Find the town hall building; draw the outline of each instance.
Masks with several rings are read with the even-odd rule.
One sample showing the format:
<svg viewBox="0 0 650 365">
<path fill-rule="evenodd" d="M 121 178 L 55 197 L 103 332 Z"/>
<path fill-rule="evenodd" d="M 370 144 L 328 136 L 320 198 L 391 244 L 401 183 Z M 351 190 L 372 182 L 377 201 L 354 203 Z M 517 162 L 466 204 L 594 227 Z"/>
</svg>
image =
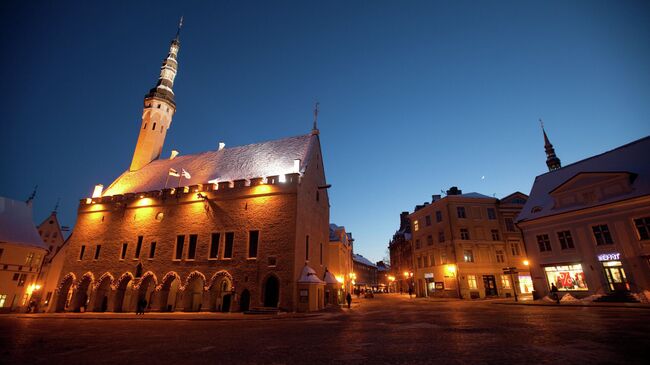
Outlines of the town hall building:
<svg viewBox="0 0 650 365">
<path fill-rule="evenodd" d="M 174 150 L 169 158 L 161 158 L 161 152 L 176 109 L 173 87 L 178 68 L 179 38 L 177 34 L 163 63 L 157 85 L 146 94 L 137 143 L 130 167 L 105 189 L 98 184 L 92 197 L 80 201 L 75 229 L 69 239 L 61 276 L 50 311 L 135 311 L 138 304 L 146 302 L 147 311 L 245 311 L 261 307 L 290 311 L 311 311 L 323 308 L 329 241 L 329 200 L 316 119 L 309 134 L 235 147 L 220 145 L 218 149 L 191 155 L 178 155 Z"/>
</svg>

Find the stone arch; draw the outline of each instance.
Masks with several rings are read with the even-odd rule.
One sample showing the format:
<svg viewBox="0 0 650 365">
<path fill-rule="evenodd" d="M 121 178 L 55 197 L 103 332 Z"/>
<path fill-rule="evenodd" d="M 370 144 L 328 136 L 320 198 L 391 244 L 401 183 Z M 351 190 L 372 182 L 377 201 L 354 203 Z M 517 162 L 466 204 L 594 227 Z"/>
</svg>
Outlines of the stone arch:
<svg viewBox="0 0 650 365">
<path fill-rule="evenodd" d="M 72 310 L 75 312 L 79 312 L 83 307 L 84 313 L 87 309 L 90 298 L 95 281 L 92 272 L 87 272 L 77 281 L 76 288 L 73 302 L 72 303 Z"/>
<path fill-rule="evenodd" d="M 262 290 L 261 292 L 262 296 L 261 300 L 265 308 L 266 307 L 278 307 L 280 298 L 280 281 L 276 274 L 268 274 L 264 280 L 262 286 Z"/>
<path fill-rule="evenodd" d="M 226 312 L 230 312 L 232 308 L 233 294 L 234 289 L 232 276 L 226 270 L 221 270 L 214 274 L 210 280 L 209 285 L 206 286 L 206 290 L 209 291 L 209 311 Z"/>
<path fill-rule="evenodd" d="M 184 286 L 183 287 L 183 302 L 184 310 L 188 312 L 196 312 L 202 310 L 202 301 L 205 281 L 205 276 L 201 273 L 197 271 L 193 271 L 188 275 Z"/>
<path fill-rule="evenodd" d="M 137 301 L 139 302 L 146 299 L 146 307 L 143 309 L 151 308 L 154 297 L 155 290 L 158 284 L 157 276 L 151 271 L 147 271 L 140 279 L 134 287 L 138 291 L 137 296 Z"/>
<path fill-rule="evenodd" d="M 122 274 L 115 285 L 116 290 L 115 294 L 114 309 L 115 312 L 126 312 L 131 310 L 131 307 L 134 278 L 133 274 L 131 272 L 127 272 Z"/>
<path fill-rule="evenodd" d="M 64 276 L 56 290 L 57 292 L 57 298 L 55 310 L 57 312 L 63 312 L 69 305 L 70 300 L 74 289 L 74 284 L 76 284 L 76 277 L 74 273 L 70 272 Z"/>
<path fill-rule="evenodd" d="M 159 301 L 158 309 L 161 311 L 175 311 L 177 301 L 176 300 L 177 296 L 181 283 L 181 278 L 177 273 L 172 271 L 167 273 L 163 278 L 160 285 L 155 289 L 158 293 Z"/>
<path fill-rule="evenodd" d="M 115 280 L 112 274 L 106 272 L 96 281 L 95 288 L 93 311 L 98 312 L 104 312 L 108 310 L 109 306 L 109 301 L 111 292 L 113 288 L 113 284 Z"/>
</svg>

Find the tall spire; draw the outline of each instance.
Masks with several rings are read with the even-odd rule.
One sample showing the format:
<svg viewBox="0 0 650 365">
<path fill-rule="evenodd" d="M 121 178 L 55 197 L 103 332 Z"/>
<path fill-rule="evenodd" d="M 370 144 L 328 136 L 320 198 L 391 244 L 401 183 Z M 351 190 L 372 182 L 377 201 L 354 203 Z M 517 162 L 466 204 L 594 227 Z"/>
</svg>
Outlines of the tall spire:
<svg viewBox="0 0 650 365">
<path fill-rule="evenodd" d="M 314 118 L 312 132 L 313 133 L 317 134 L 318 132 L 317 123 L 318 119 L 319 107 L 320 104 L 317 100 L 314 105 Z"/>
<path fill-rule="evenodd" d="M 553 171 L 561 168 L 561 163 L 560 159 L 556 155 L 553 146 L 548 138 L 544 128 L 543 120 L 540 118 L 539 120 L 543 133 L 545 145 L 544 146 L 547 157 L 546 163 L 549 171 Z"/>
<path fill-rule="evenodd" d="M 183 24 L 183 19 L 181 16 L 175 38 L 170 42 L 169 51 L 161 66 L 159 78 L 155 87 L 151 89 L 145 96 L 144 101 L 144 107 L 138 140 L 136 146 L 131 164 L 128 170 L 133 171 L 138 170 L 160 157 L 167 132 L 171 125 L 172 118 L 176 110 L 175 97 L 173 90 L 174 81 L 178 70 L 178 63 L 177 59 L 180 46 L 180 30 Z"/>
<path fill-rule="evenodd" d="M 37 192 L 38 185 L 35 185 L 33 191 L 26 201 L 26 204 L 31 205 L 31 204 L 35 197 Z"/>
</svg>

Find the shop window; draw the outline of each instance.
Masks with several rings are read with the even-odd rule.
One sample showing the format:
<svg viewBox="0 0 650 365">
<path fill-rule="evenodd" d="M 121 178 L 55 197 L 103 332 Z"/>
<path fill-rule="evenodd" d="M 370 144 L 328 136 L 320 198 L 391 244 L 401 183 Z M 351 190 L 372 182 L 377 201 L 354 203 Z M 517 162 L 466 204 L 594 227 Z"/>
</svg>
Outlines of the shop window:
<svg viewBox="0 0 650 365">
<path fill-rule="evenodd" d="M 588 289 L 583 270 L 581 264 L 571 264 L 573 265 L 553 266 L 548 266 L 544 268 L 548 283 L 549 291 L 551 287 L 551 283 L 555 285 L 559 291 L 587 291 Z"/>
<path fill-rule="evenodd" d="M 470 236 L 469 231 L 468 229 L 461 228 L 460 231 L 461 240 L 470 240 Z"/>
<path fill-rule="evenodd" d="M 613 242 L 610 231 L 609 230 L 607 225 L 595 225 L 597 226 L 592 226 L 592 228 L 595 240 L 597 245 L 606 245 L 613 244 Z"/>
<path fill-rule="evenodd" d="M 503 250 L 496 250 L 496 259 L 497 263 L 504 263 L 505 261 L 505 255 Z"/>
<path fill-rule="evenodd" d="M 465 262 L 469 262 L 473 263 L 474 261 L 473 251 L 471 250 L 464 250 L 464 255 L 463 253 L 464 260 Z"/>
<path fill-rule="evenodd" d="M 212 233 L 211 238 L 211 242 L 209 256 L 210 259 L 217 259 L 218 257 L 220 238 L 220 233 Z"/>
<path fill-rule="evenodd" d="M 493 208 L 487 208 L 487 216 L 489 220 L 495 220 L 496 218 L 496 210 Z"/>
<path fill-rule="evenodd" d="M 499 241 L 500 239 L 499 231 L 494 229 L 492 230 L 491 231 L 492 240 L 494 241 Z"/>
<path fill-rule="evenodd" d="M 181 260 L 183 256 L 185 235 L 178 235 L 177 238 L 175 252 L 174 259 L 177 260 Z"/>
<path fill-rule="evenodd" d="M 441 211 L 437 211 L 435 212 L 436 216 L 436 222 L 441 222 L 442 220 L 442 213 Z"/>
<path fill-rule="evenodd" d="M 189 236 L 189 241 L 187 259 L 190 260 L 194 260 L 196 255 L 196 251 L 198 236 L 197 234 L 193 234 Z"/>
<path fill-rule="evenodd" d="M 432 222 L 431 221 L 431 216 L 429 215 L 428 214 L 425 218 L 425 222 L 426 226 L 430 226 Z"/>
<path fill-rule="evenodd" d="M 563 250 L 570 249 L 574 249 L 574 244 L 571 233 L 570 231 L 562 231 L 557 233 L 558 239 L 560 243 L 562 251 Z"/>
<path fill-rule="evenodd" d="M 467 276 L 468 286 L 470 290 L 474 290 L 478 289 L 477 280 L 476 275 L 469 275 Z"/>
<path fill-rule="evenodd" d="M 95 253 L 94 258 L 96 260 L 98 260 L 100 256 L 101 246 L 102 245 L 96 245 Z"/>
<path fill-rule="evenodd" d="M 540 252 L 548 252 L 552 251 L 550 241 L 548 234 L 543 234 L 541 235 L 537 235 L 537 239 L 538 247 Z"/>
<path fill-rule="evenodd" d="M 225 239 L 224 251 L 223 256 L 226 259 L 231 259 L 233 256 L 234 235 L 234 232 L 226 232 Z"/>
<path fill-rule="evenodd" d="M 637 230 L 638 236 L 640 240 L 649 240 L 650 238 L 650 217 L 644 217 L 646 218 L 642 218 L 636 219 L 634 220 L 635 226 Z"/>
<path fill-rule="evenodd" d="M 4 307 L 6 302 L 7 296 L 7 294 L 0 294 L 0 308 Z"/>
<path fill-rule="evenodd" d="M 259 233 L 260 232 L 256 230 L 254 231 L 250 231 L 249 234 L 248 256 L 248 258 L 256 258 L 258 253 Z M 322 261 L 322 244 L 321 246 L 321 263 Z"/>
<path fill-rule="evenodd" d="M 460 218 L 466 218 L 466 214 L 465 207 L 459 206 L 461 207 L 457 207 L 457 217 Z"/>
<path fill-rule="evenodd" d="M 501 275 L 501 283 L 503 288 L 506 289 L 511 289 L 511 287 L 510 278 L 506 275 Z"/>
<path fill-rule="evenodd" d="M 505 218 L 504 220 L 507 232 L 514 232 L 516 231 L 515 226 L 513 219 L 514 218 Z"/>
</svg>

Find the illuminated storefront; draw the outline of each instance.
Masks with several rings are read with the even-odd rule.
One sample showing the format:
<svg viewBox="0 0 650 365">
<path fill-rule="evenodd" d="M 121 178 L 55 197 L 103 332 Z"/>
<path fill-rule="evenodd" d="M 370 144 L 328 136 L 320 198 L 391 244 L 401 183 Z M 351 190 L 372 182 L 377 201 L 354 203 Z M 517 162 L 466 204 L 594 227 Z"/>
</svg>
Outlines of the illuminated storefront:
<svg viewBox="0 0 650 365">
<path fill-rule="evenodd" d="M 610 253 L 598 255 L 598 259 L 602 264 L 606 280 L 610 291 L 629 291 L 630 287 L 622 264 L 620 260 L 620 253 L 616 252 L 614 253 Z"/>
<path fill-rule="evenodd" d="M 555 284 L 559 292 L 560 291 L 588 291 L 589 288 L 585 279 L 585 275 L 581 264 L 576 263 L 574 264 L 551 266 L 546 266 L 544 269 L 549 289 L 551 288 L 551 284 Z"/>
</svg>

